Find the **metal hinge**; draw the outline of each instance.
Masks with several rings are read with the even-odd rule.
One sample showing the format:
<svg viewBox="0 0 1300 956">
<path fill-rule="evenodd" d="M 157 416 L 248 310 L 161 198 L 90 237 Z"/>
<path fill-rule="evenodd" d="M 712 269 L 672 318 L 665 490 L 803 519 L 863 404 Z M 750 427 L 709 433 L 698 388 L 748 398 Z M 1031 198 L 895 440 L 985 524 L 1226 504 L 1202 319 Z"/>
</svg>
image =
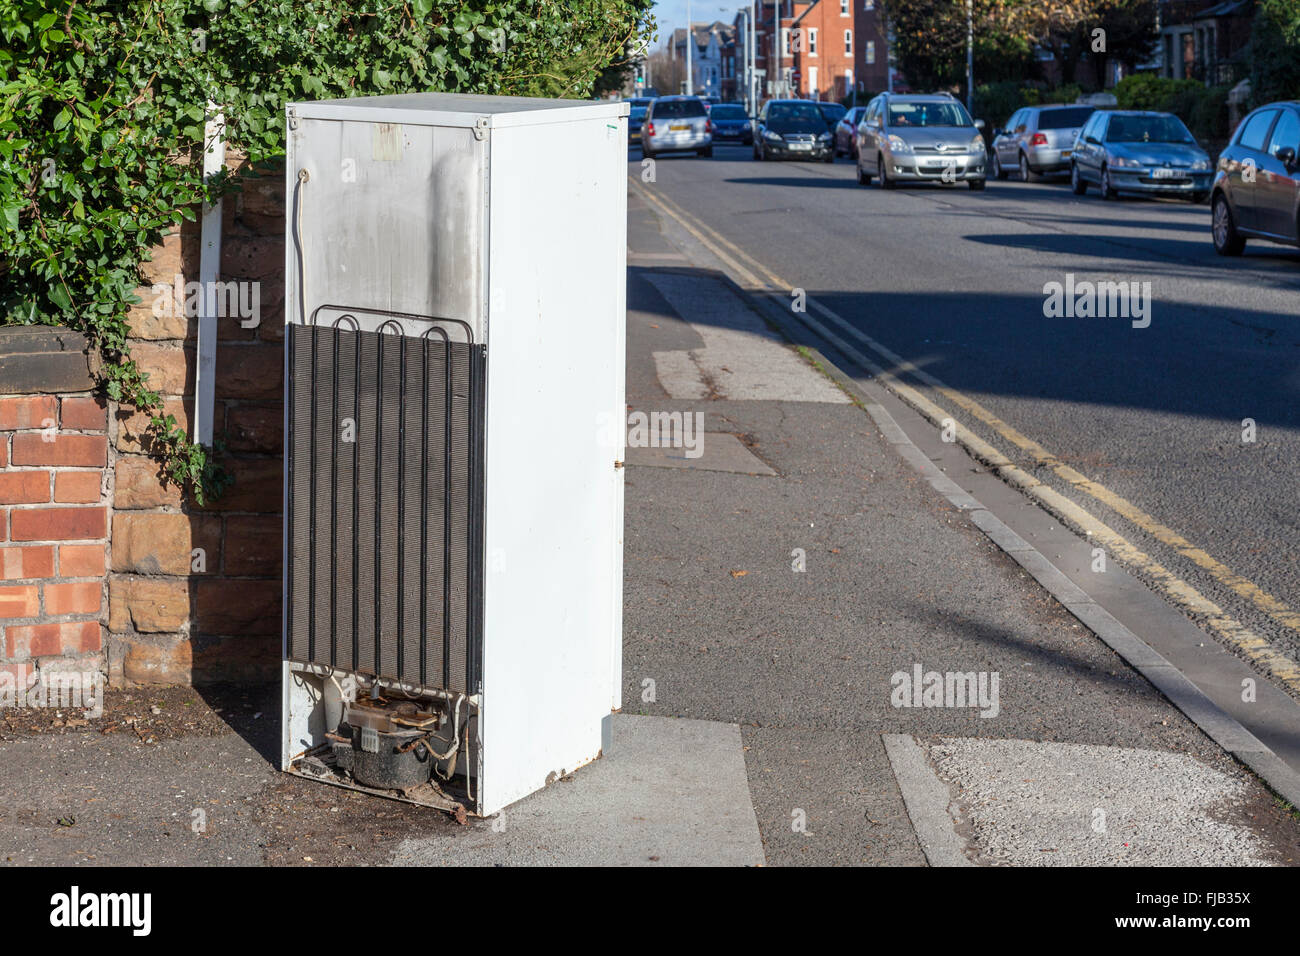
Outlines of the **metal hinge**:
<svg viewBox="0 0 1300 956">
<path fill-rule="evenodd" d="M 288 125 L 290 130 L 298 130 L 299 118 L 296 108 L 292 107 L 288 111 L 287 117 Z"/>
<path fill-rule="evenodd" d="M 614 465 L 614 469 L 620 469 L 624 467 L 624 462 L 620 460 L 615 460 Z"/>
<path fill-rule="evenodd" d="M 485 139 L 488 129 L 488 117 L 481 116 L 476 119 L 473 134 L 476 140 L 481 141 Z"/>
</svg>

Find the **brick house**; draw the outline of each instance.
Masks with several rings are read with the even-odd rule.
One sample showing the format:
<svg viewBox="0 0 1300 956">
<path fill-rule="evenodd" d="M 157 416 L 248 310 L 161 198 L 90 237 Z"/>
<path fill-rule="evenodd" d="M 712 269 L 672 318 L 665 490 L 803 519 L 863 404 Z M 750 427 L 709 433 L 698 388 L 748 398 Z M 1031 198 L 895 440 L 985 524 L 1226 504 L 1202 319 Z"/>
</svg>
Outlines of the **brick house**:
<svg viewBox="0 0 1300 956">
<path fill-rule="evenodd" d="M 1160 75 L 1171 78 L 1191 78 L 1204 81 L 1207 85 L 1226 84 L 1241 78 L 1235 72 L 1232 60 L 1250 43 L 1252 21 L 1255 10 L 1255 0 L 1161 0 L 1159 7 L 1160 36 L 1158 50 Z"/>
<path fill-rule="evenodd" d="M 764 99 L 776 96 L 796 96 L 825 100 L 842 100 L 851 92 L 861 95 L 883 91 L 888 86 L 887 43 L 882 15 L 875 0 L 781 0 L 777 7 L 779 36 L 778 55 L 772 56 L 773 4 L 755 2 L 752 8 L 756 19 L 756 67 L 767 72 L 759 94 Z M 735 68 L 737 76 L 743 76 L 745 16 L 738 15 L 733 25 L 736 33 Z"/>
<path fill-rule="evenodd" d="M 853 0 L 815 0 L 792 20 L 792 43 L 794 88 L 796 95 L 815 100 L 841 100 L 855 89 L 856 50 Z"/>
</svg>

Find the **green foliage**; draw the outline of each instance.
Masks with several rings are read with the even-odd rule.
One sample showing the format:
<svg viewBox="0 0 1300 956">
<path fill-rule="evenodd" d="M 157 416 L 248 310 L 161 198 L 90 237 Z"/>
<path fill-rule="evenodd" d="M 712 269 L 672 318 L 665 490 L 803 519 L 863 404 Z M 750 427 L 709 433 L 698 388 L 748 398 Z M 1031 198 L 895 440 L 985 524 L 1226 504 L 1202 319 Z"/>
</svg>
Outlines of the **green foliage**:
<svg viewBox="0 0 1300 956">
<path fill-rule="evenodd" d="M 1199 140 L 1221 140 L 1227 137 L 1227 96 L 1230 86 L 1206 87 L 1196 80 L 1165 78 L 1152 73 L 1132 74 L 1119 82 L 1113 91 L 1119 108 L 1172 112 L 1182 120 Z"/>
<path fill-rule="evenodd" d="M 382 0 L 2 0 L 0 15 L 0 323 L 65 325 L 84 333 L 102 356 L 103 387 L 108 397 L 148 412 L 150 446 L 168 478 L 192 489 L 199 503 L 220 492 L 228 480 L 206 448 L 193 444 L 170 416 L 129 353 L 126 316 L 141 280 L 139 264 L 164 236 L 236 184 L 224 174 L 204 182 L 199 159 L 208 99 L 225 109 L 227 143 L 257 163 L 283 154 L 284 104 L 295 100 L 434 90 L 538 96 L 587 97 L 604 69 L 653 26 L 646 0 L 411 0 L 405 4 Z"/>
<path fill-rule="evenodd" d="M 974 104 L 975 115 L 985 120 L 988 130 L 1004 127 L 1011 115 L 1020 108 L 1027 106 L 1076 102 L 1083 91 L 1076 83 L 1051 89 L 1043 85 L 1024 85 L 1015 81 L 1002 81 L 977 86 Z"/>
<path fill-rule="evenodd" d="M 1252 26 L 1252 35 L 1250 47 L 1250 72 L 1252 107 L 1279 100 L 1300 99 L 1300 5 L 1293 0 L 1260 0 Z"/>
</svg>

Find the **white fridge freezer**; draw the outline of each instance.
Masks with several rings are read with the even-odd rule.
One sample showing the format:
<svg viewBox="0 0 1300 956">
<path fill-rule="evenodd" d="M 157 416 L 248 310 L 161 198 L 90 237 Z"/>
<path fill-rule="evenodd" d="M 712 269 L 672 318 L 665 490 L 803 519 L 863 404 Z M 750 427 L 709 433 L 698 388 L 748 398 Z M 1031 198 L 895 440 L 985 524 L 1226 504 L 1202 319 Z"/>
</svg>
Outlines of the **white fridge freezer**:
<svg viewBox="0 0 1300 956">
<path fill-rule="evenodd" d="M 294 103 L 287 107 L 286 201 L 283 770 L 451 810 L 491 814 L 600 756 L 610 713 L 620 707 L 621 645 L 627 113 L 626 103 L 442 94 L 412 94 Z"/>
</svg>

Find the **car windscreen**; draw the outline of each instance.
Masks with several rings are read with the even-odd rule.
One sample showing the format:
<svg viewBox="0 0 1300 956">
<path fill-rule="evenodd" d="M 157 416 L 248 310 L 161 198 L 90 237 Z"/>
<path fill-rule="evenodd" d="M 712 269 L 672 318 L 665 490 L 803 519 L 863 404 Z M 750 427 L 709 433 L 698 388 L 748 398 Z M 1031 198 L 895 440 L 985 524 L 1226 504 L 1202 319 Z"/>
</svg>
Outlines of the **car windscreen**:
<svg viewBox="0 0 1300 956">
<path fill-rule="evenodd" d="M 710 112 L 710 115 L 713 120 L 738 120 L 743 121 L 747 119 L 747 113 L 743 107 L 735 105 L 715 105 Z"/>
<path fill-rule="evenodd" d="M 637 120 L 643 120 L 647 112 L 647 108 L 640 106 L 632 106 L 629 113 L 630 119 Z"/>
<path fill-rule="evenodd" d="M 775 132 L 790 133 L 821 133 L 826 131 L 826 125 L 818 108 L 811 104 L 779 103 L 768 106 L 766 126 Z"/>
<path fill-rule="evenodd" d="M 704 105 L 699 99 L 686 99 L 682 100 L 668 100 L 656 101 L 653 106 L 653 115 L 655 119 L 671 119 L 701 117 L 706 117 L 706 110 Z"/>
<path fill-rule="evenodd" d="M 964 107 L 955 102 L 937 101 L 939 102 L 890 102 L 888 112 L 888 126 L 893 127 L 907 128 L 914 127 L 958 127 L 971 126 L 972 122 Z"/>
<path fill-rule="evenodd" d="M 1038 122 L 1038 129 L 1042 130 L 1053 129 L 1069 129 L 1082 126 L 1095 110 L 1091 107 L 1043 110 L 1040 114 Z"/>
<path fill-rule="evenodd" d="M 1171 115 L 1128 115 L 1118 114 L 1111 116 L 1106 135 L 1106 141 L 1113 143 L 1143 143 L 1147 142 L 1193 144 L 1194 138 L 1179 119 Z"/>
<path fill-rule="evenodd" d="M 846 113 L 846 108 L 839 104 L 828 103 L 826 104 L 821 104 L 819 108 L 826 121 L 831 124 L 838 122 Z"/>
</svg>

